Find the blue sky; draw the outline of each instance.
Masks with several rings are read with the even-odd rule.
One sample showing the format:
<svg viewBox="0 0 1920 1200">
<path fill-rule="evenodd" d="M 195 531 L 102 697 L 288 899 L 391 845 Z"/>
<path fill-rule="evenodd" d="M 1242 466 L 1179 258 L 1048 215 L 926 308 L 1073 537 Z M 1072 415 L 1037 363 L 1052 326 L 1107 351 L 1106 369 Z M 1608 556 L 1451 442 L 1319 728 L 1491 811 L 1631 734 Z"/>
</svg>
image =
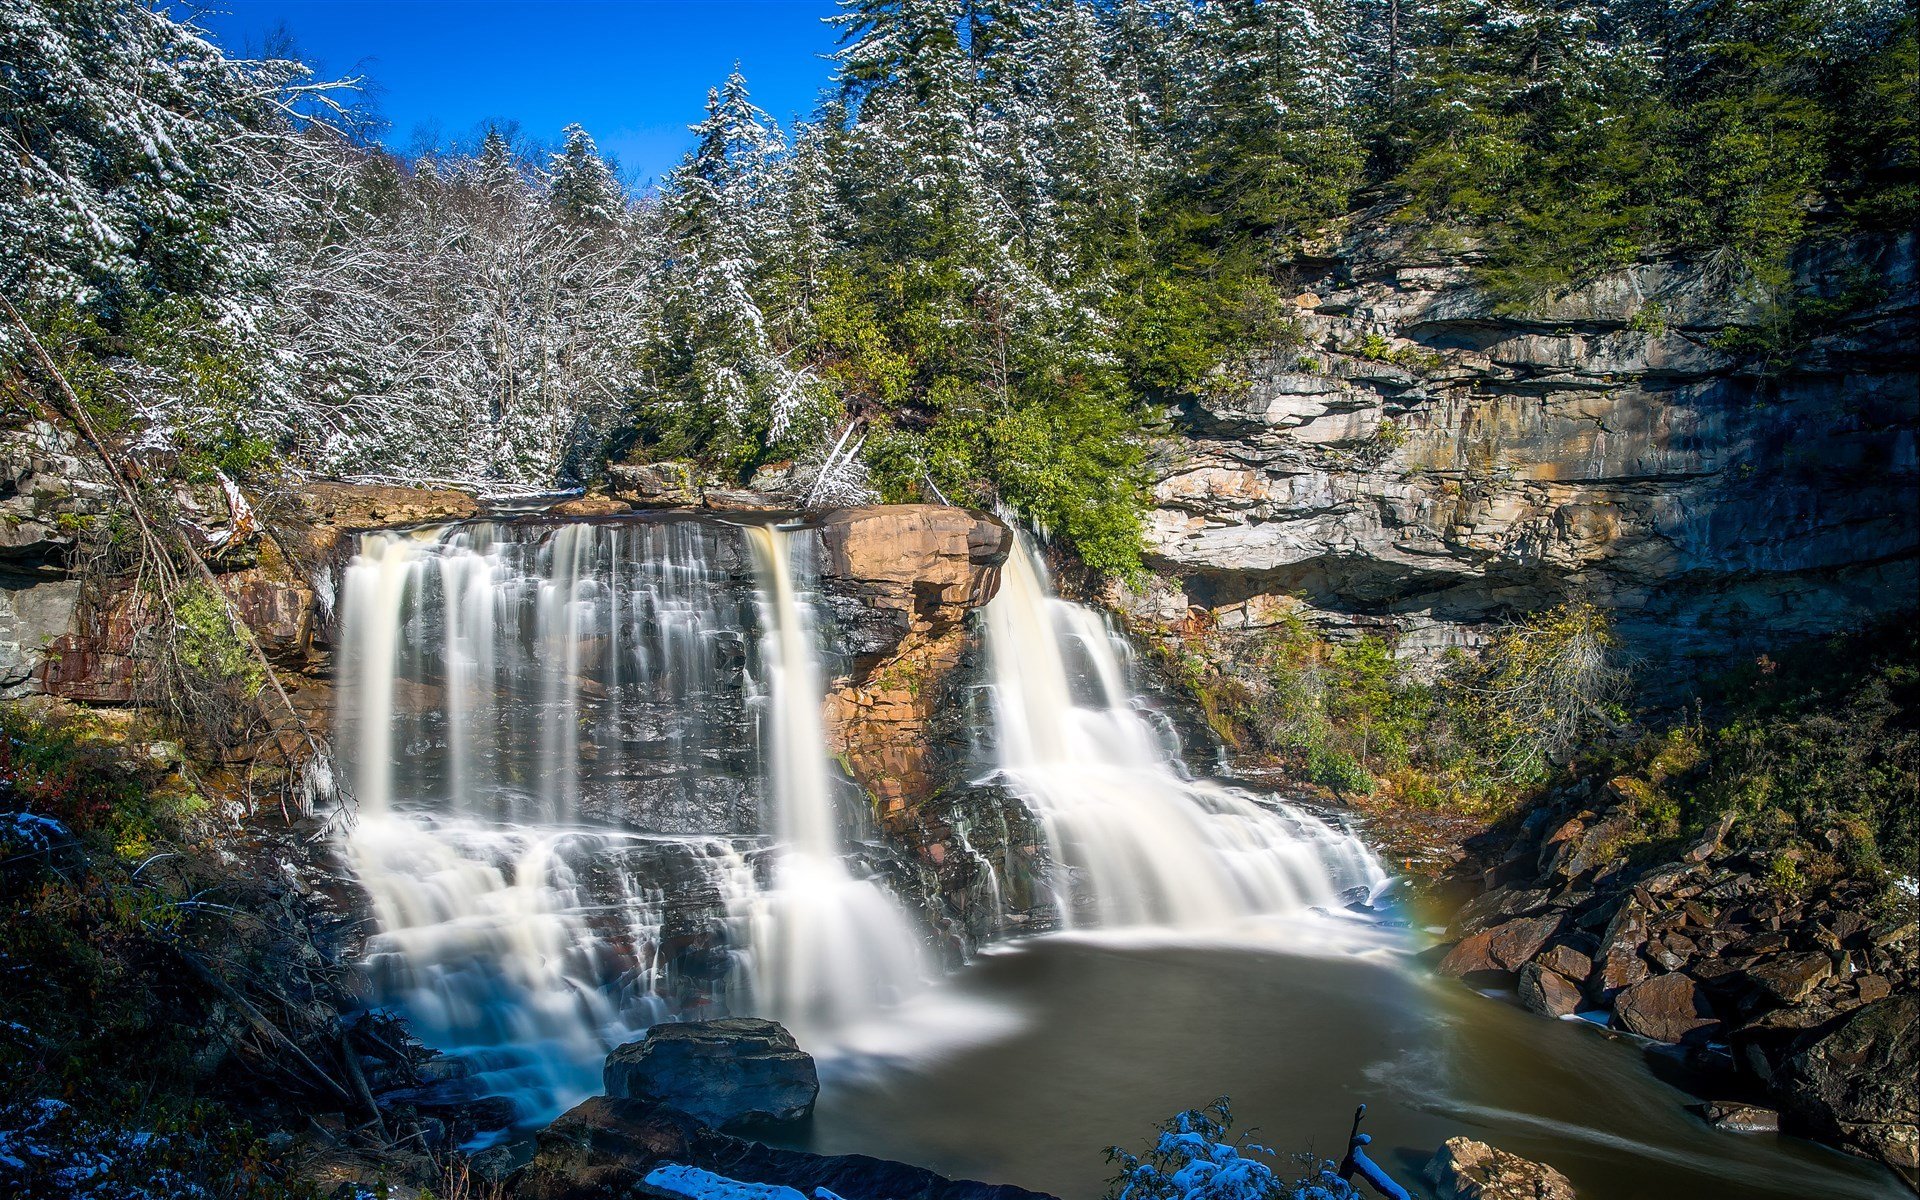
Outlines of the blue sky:
<svg viewBox="0 0 1920 1200">
<path fill-rule="evenodd" d="M 706 94 L 739 61 L 757 103 L 783 121 L 810 114 L 833 69 L 822 57 L 836 46 L 836 32 L 820 20 L 836 10 L 831 0 L 554 0 L 514 3 L 491 0 L 210 0 L 212 8 L 195 10 L 197 20 L 230 53 L 257 53 L 273 30 L 284 24 L 300 53 L 329 76 L 364 75 L 376 86 L 375 106 L 391 124 L 385 143 L 404 153 L 423 135 L 430 141 L 467 140 L 488 120 L 516 120 L 529 138 L 554 143 L 565 124 L 578 120 L 618 162 L 628 183 L 644 186 L 673 166 L 691 145 L 686 126 L 700 118 Z"/>
</svg>

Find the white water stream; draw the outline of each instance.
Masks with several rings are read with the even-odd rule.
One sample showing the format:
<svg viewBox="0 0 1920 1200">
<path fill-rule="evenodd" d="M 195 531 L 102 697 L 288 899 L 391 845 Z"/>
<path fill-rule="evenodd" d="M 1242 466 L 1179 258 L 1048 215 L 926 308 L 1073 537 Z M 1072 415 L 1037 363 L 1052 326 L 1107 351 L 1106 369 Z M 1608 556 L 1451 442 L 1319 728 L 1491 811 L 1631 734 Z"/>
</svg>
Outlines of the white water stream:
<svg viewBox="0 0 1920 1200">
<path fill-rule="evenodd" d="M 1166 927 L 1197 934 L 1226 934 L 1256 918 L 1333 905 L 1347 888 L 1375 889 L 1387 877 L 1363 842 L 1302 810 L 1186 774 L 1176 748 L 1136 704 L 1127 681 L 1126 644 L 1096 611 L 1055 597 L 1035 550 L 1022 534 L 1002 573 L 1000 590 L 986 608 L 1000 773 L 1042 822 L 1056 864 L 1054 883 L 1065 923 L 1113 928 Z"/>
<path fill-rule="evenodd" d="M 754 946 L 764 947 L 759 976 L 770 1010 L 811 1047 L 901 1001 L 925 982 L 918 939 L 896 899 L 875 881 L 856 877 L 847 868 L 839 814 L 834 799 L 821 714 L 825 694 L 814 628 L 795 586 L 791 540 L 783 529 L 766 525 L 746 527 L 762 580 L 760 593 L 764 619 L 771 755 L 769 771 L 779 847 L 773 866 L 773 886 L 756 908 Z"/>
</svg>

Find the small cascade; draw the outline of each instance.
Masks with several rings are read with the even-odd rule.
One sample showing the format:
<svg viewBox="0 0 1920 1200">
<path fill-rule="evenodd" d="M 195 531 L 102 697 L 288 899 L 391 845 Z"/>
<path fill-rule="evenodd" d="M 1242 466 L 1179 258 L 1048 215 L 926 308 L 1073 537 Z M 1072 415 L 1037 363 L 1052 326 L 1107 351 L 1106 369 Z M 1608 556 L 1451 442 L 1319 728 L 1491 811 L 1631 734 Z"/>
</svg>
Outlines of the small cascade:
<svg viewBox="0 0 1920 1200">
<path fill-rule="evenodd" d="M 1382 884 L 1386 875 L 1363 843 L 1304 810 L 1186 774 L 1169 733 L 1155 726 L 1129 690 L 1125 643 L 1094 610 L 1055 597 L 1036 552 L 1023 535 L 1003 570 L 1000 591 L 986 609 L 998 772 L 1041 822 L 1056 866 L 1053 883 L 1064 922 L 1105 927 L 1167 927 L 1190 933 L 1224 933 L 1251 919 L 1339 903 L 1343 891 Z"/>
<path fill-rule="evenodd" d="M 924 982 L 919 946 L 908 919 L 891 894 L 873 880 L 856 877 L 848 867 L 821 716 L 825 695 L 811 613 L 795 586 L 792 544 L 785 531 L 771 525 L 747 527 L 762 582 L 770 756 L 767 774 L 779 843 L 772 870 L 773 885 L 755 907 L 753 943 L 761 957 L 758 973 L 772 1013 L 797 1030 L 825 1038 L 898 1002 Z"/>
</svg>

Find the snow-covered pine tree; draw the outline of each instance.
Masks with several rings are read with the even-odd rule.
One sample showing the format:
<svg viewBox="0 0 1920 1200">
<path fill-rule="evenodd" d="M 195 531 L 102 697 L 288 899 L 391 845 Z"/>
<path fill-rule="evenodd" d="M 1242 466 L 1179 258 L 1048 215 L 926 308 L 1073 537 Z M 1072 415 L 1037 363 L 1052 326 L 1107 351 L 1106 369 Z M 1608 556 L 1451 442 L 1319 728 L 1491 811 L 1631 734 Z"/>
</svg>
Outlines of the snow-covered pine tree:
<svg viewBox="0 0 1920 1200">
<path fill-rule="evenodd" d="M 548 168 L 550 203 L 563 219 L 578 224 L 610 229 L 618 226 L 626 219 L 626 198 L 613 170 L 599 152 L 593 139 L 581 125 L 571 123 L 563 132 L 563 149 L 551 156 Z"/>
<path fill-rule="evenodd" d="M 667 248 L 655 281 L 661 295 L 662 324 L 649 353 L 657 390 L 651 401 L 658 427 L 675 452 L 699 452 L 738 466 L 749 465 L 770 445 L 786 438 L 807 415 L 812 403 L 810 375 L 788 363 L 787 347 L 776 345 L 759 301 L 764 272 L 761 249 L 773 244 L 782 223 L 773 188 L 783 140 L 773 120 L 751 103 L 745 81 L 736 68 L 722 87 L 710 93 L 706 118 L 693 127 L 697 146 L 669 178 L 662 204 Z"/>
</svg>

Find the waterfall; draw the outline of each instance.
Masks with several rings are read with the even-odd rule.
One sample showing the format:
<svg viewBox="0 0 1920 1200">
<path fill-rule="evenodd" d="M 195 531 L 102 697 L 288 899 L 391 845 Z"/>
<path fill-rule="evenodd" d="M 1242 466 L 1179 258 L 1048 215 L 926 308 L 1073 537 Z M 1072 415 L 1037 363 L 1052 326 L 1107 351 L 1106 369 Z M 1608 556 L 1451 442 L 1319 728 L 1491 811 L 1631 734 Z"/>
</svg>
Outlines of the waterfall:
<svg viewBox="0 0 1920 1200">
<path fill-rule="evenodd" d="M 772 1012 L 804 1035 L 826 1037 L 905 998 L 923 979 L 918 944 L 905 914 L 884 887 L 849 873 L 829 765 L 821 713 L 825 698 L 813 623 L 794 583 L 792 546 L 786 532 L 771 525 L 747 527 L 762 581 L 771 755 L 768 771 L 779 839 L 771 889 L 757 914 L 760 978 L 767 984 Z"/>
<path fill-rule="evenodd" d="M 594 524 L 485 523 L 364 536 L 341 584 L 337 739 L 358 809 L 343 850 L 371 900 L 375 925 L 363 958 L 375 998 L 404 1012 L 423 1040 L 456 1056 L 469 1074 L 436 1086 L 440 1095 L 508 1097 L 518 1125 L 542 1122 L 598 1088 L 605 1051 L 661 1020 L 733 1014 L 779 1016 L 817 1050 L 920 983 L 918 940 L 893 897 L 847 861 L 821 729 L 822 673 L 808 607 L 797 588 L 786 535 L 683 518 Z"/>
<path fill-rule="evenodd" d="M 1374 856 L 1356 839 L 1301 809 L 1186 775 L 1170 737 L 1150 721 L 1129 690 L 1125 643 L 1095 611 L 1054 596 L 1039 558 L 1023 534 L 1003 570 L 1000 589 L 986 610 L 998 773 L 1037 816 L 1048 838 L 1063 921 L 1110 927 L 1163 926 L 1191 932 L 1222 932 L 1255 918 L 1338 903 L 1344 889 L 1377 886 L 1386 878 Z"/>
</svg>

